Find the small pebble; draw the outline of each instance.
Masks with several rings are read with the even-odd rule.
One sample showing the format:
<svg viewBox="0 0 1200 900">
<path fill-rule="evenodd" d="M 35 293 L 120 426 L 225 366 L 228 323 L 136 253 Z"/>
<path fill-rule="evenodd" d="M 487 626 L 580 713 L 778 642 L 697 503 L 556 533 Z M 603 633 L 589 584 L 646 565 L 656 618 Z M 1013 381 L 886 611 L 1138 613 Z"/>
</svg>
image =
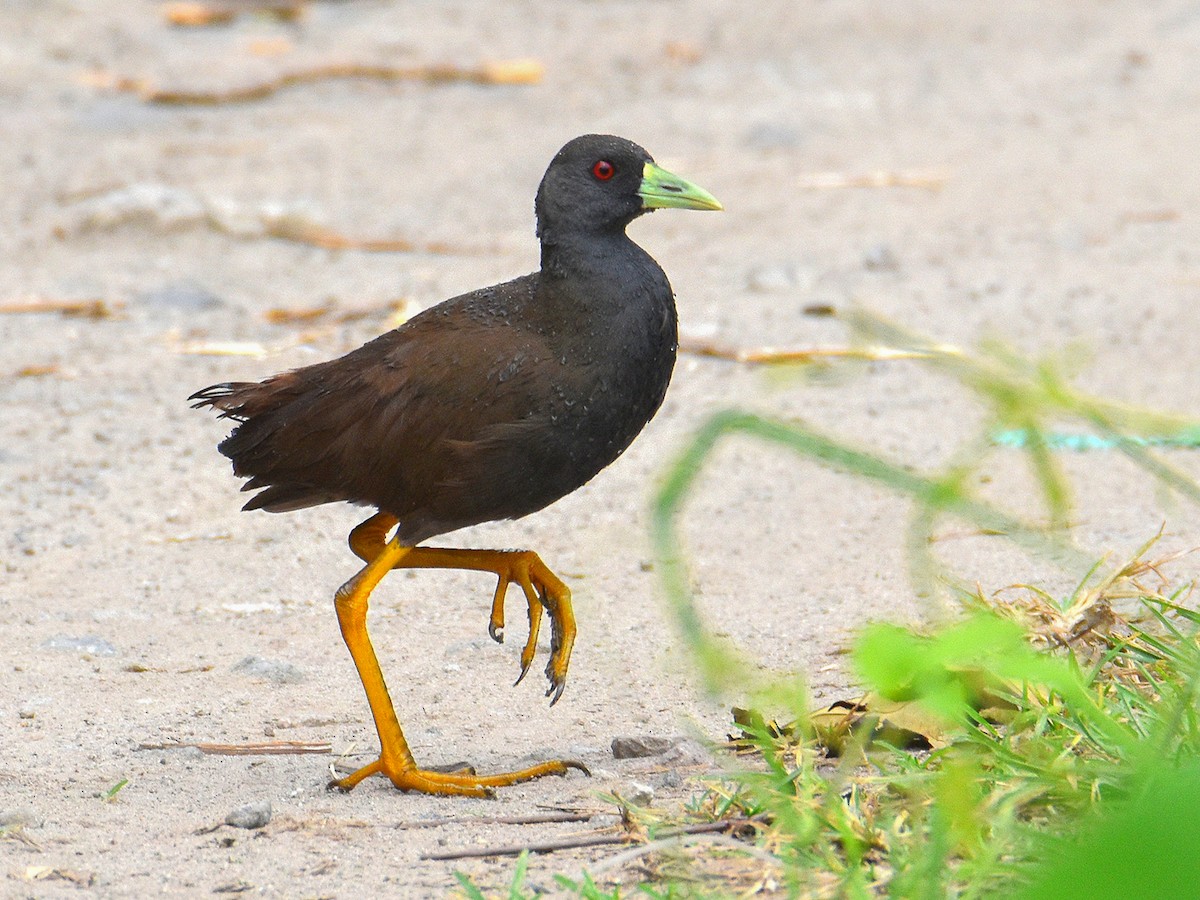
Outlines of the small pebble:
<svg viewBox="0 0 1200 900">
<path fill-rule="evenodd" d="M 612 753 L 615 759 L 625 759 L 642 758 L 661 755 L 682 739 L 678 737 L 634 736 L 620 736 L 612 738 L 611 747 Z"/>
<path fill-rule="evenodd" d="M 643 807 L 650 806 L 653 802 L 655 794 L 654 789 L 649 785 L 639 782 L 634 781 L 630 783 L 627 791 L 621 794 L 622 798 L 634 805 Z"/>
<path fill-rule="evenodd" d="M 144 307 L 160 312 L 173 312 L 191 314 L 206 312 L 221 308 L 224 304 L 221 299 L 201 285 L 188 281 L 183 281 L 164 285 L 142 293 L 138 295 L 137 302 Z"/>
<path fill-rule="evenodd" d="M 43 649 L 62 651 L 76 652 L 92 656 L 109 657 L 117 655 L 118 651 L 111 643 L 104 639 L 94 635 L 75 637 L 64 635 L 57 635 L 48 639 L 41 645 Z"/>
<path fill-rule="evenodd" d="M 130 223 L 157 226 L 163 230 L 191 226 L 204 221 L 206 214 L 204 206 L 196 196 L 184 190 L 157 183 L 136 183 L 80 202 L 71 209 L 71 217 L 59 226 L 66 233 L 82 233 L 94 231 L 107 231 Z"/>
<path fill-rule="evenodd" d="M 863 266 L 870 271 L 897 271 L 900 267 L 900 263 L 889 245 L 880 242 L 867 249 L 863 257 Z"/>
<path fill-rule="evenodd" d="M 771 121 L 753 123 L 746 131 L 743 139 L 745 144 L 752 149 L 764 151 L 794 149 L 803 142 L 803 135 L 799 129 L 789 125 Z"/>
<path fill-rule="evenodd" d="M 709 749 L 697 740 L 685 737 L 678 740 L 662 754 L 662 761 L 673 766 L 707 766 L 713 764 L 713 755 Z"/>
<path fill-rule="evenodd" d="M 443 652 L 444 658 L 449 659 L 458 656 L 473 656 L 482 650 L 491 645 L 491 641 L 478 638 L 455 642 L 447 646 Z"/>
<path fill-rule="evenodd" d="M 246 804 L 235 809 L 226 816 L 225 824 L 235 827 L 247 829 L 259 829 L 269 823 L 272 817 L 272 808 L 269 801 L 260 801 Z"/>
<path fill-rule="evenodd" d="M 682 778 L 677 769 L 670 769 L 658 777 L 657 782 L 659 787 L 670 788 L 676 788 L 682 785 Z"/>
<path fill-rule="evenodd" d="M 802 279 L 801 274 L 795 266 L 784 264 L 771 264 L 754 268 L 747 274 L 747 287 L 752 291 L 758 293 L 781 293 L 811 287 L 812 278 Z"/>
<path fill-rule="evenodd" d="M 253 677 L 262 678 L 278 683 L 297 683 L 304 680 L 304 674 L 299 668 L 290 663 L 267 659 L 254 655 L 243 658 L 232 667 L 232 671 Z"/>
</svg>

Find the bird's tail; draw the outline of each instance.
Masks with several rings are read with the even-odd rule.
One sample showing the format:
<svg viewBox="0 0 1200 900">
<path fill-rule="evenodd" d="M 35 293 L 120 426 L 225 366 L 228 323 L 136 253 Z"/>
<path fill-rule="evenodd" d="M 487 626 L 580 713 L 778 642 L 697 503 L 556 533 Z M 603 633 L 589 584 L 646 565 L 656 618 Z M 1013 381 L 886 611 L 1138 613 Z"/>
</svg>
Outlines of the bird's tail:
<svg viewBox="0 0 1200 900">
<path fill-rule="evenodd" d="M 188 397 L 192 407 L 197 409 L 207 406 L 221 411 L 220 418 L 230 418 L 239 422 L 244 422 L 252 414 L 247 407 L 257 389 L 261 389 L 261 384 L 254 382 L 228 382 L 212 385 L 196 392 Z"/>
</svg>

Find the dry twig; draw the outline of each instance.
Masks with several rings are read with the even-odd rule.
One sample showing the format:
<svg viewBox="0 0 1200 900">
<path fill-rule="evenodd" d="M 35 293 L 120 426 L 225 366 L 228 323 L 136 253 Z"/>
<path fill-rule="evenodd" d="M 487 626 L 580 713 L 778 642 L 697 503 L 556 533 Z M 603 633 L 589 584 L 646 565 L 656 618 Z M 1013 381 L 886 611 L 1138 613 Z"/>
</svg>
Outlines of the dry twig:
<svg viewBox="0 0 1200 900">
<path fill-rule="evenodd" d="M 594 879 L 605 873 L 622 868 L 630 863 L 656 852 L 667 849 L 684 846 L 690 843 L 703 842 L 724 845 L 741 852 L 746 853 L 763 862 L 776 867 L 782 867 L 783 863 L 780 859 L 761 849 L 723 834 L 704 833 L 702 834 L 680 835 L 658 839 L 634 848 L 623 851 L 595 866 L 589 867 L 588 872 Z"/>
<path fill-rule="evenodd" d="M 217 356 L 242 356 L 258 358 L 264 357 L 292 346 L 294 341 L 270 349 L 258 341 L 170 341 L 171 348 L 174 352 L 184 355 Z"/>
<path fill-rule="evenodd" d="M 34 364 L 30 364 L 21 367 L 14 373 L 16 377 L 22 378 L 29 377 L 41 377 L 52 375 L 59 374 L 61 370 L 58 365 L 52 364 L 46 364 L 42 365 Z"/>
<path fill-rule="evenodd" d="M 58 313 L 64 316 L 70 316 L 97 319 L 114 317 L 115 308 L 103 299 L 75 300 L 29 299 L 16 301 L 0 302 L 0 314 L 23 314 Z"/>
<path fill-rule="evenodd" d="M 284 73 L 262 82 L 231 88 L 210 90 L 160 88 L 149 80 L 99 71 L 88 74 L 87 81 L 98 87 L 136 94 L 143 102 L 170 105 L 214 105 L 251 102 L 267 98 L 288 87 L 329 80 L 366 79 L 389 81 L 415 81 L 433 84 L 464 82 L 489 85 L 527 85 L 539 83 L 545 70 L 540 61 L 528 58 L 489 62 L 474 66 L 463 66 L 451 63 L 392 66 L 357 63 L 328 63 Z"/>
<path fill-rule="evenodd" d="M 277 238 L 330 250 L 355 250 L 367 252 L 424 252 L 434 254 L 478 253 L 495 252 L 493 247 L 460 247 L 445 241 L 414 241 L 403 238 L 371 238 L 346 235 L 317 221 L 311 209 L 303 202 L 250 205 L 225 197 L 208 197 L 164 183 L 137 182 L 90 195 L 75 204 L 68 218 L 55 227 L 54 234 L 61 239 L 95 231 L 109 231 L 130 224 L 166 231 L 195 227 L 205 227 L 237 239 Z"/>
<path fill-rule="evenodd" d="M 823 359 L 841 358 L 883 361 L 931 358 L 938 355 L 958 355 L 962 352 L 949 344 L 921 350 L 893 348 L 882 346 L 835 346 L 788 349 L 769 347 L 743 349 L 730 347 L 710 342 L 680 341 L 679 352 L 724 359 L 750 364 L 808 363 Z"/>
<path fill-rule="evenodd" d="M 163 743 L 143 742 L 138 745 L 138 750 L 172 750 L 186 748 L 196 748 L 209 755 L 287 755 L 310 754 L 328 754 L 332 752 L 331 744 L 323 742 L 276 741 L 270 742 L 239 744 L 196 743 L 192 742 L 167 742 Z"/>
<path fill-rule="evenodd" d="M 539 842 L 476 848 L 466 848 L 457 850 L 422 854 L 420 858 L 431 860 L 448 860 L 497 856 L 515 856 L 527 851 L 531 853 L 547 853 L 568 849 L 631 843 L 630 835 L 622 833 L 598 833 L 561 839 Z M 661 830 L 660 838 L 672 838 L 681 836 L 730 831 L 739 831 L 763 824 L 764 819 L 757 817 L 741 817 Z"/>
<path fill-rule="evenodd" d="M 588 822 L 593 818 L 595 814 L 589 813 L 554 812 L 515 816 L 452 816 L 436 819 L 401 821 L 391 827 L 400 830 L 434 828 L 452 825 L 525 825 Z"/>
<path fill-rule="evenodd" d="M 265 320 L 270 323 L 279 325 L 297 323 L 307 323 L 324 317 L 335 309 L 334 301 L 327 301 L 318 306 L 292 309 L 277 307 L 269 309 L 264 313 Z"/>
<path fill-rule="evenodd" d="M 9 826 L 0 826 L 0 840 L 8 840 L 22 844 L 34 850 L 39 851 L 43 851 L 44 847 L 25 832 L 25 828 L 23 824 L 17 824 Z"/>
<path fill-rule="evenodd" d="M 401 238 L 364 238 L 345 235 L 331 228 L 307 223 L 301 224 L 291 220 L 281 220 L 267 224 L 264 236 L 310 245 L 321 249 L 338 250 L 356 250 L 366 252 L 420 252 L 449 255 L 474 252 L 443 241 L 415 242 Z"/>
<path fill-rule="evenodd" d="M 298 20 L 305 12 L 305 4 L 299 0 L 259 0 L 251 3 L 213 2 L 195 2 L 180 0 L 165 4 L 161 13 L 168 24 L 178 27 L 203 27 L 228 24 L 242 14 L 248 12 L 269 16 L 284 21 Z"/>
<path fill-rule="evenodd" d="M 28 882 L 55 881 L 56 880 L 67 881 L 81 887 L 89 887 L 94 883 L 95 877 L 93 873 L 83 873 L 72 870 L 42 865 L 32 865 L 25 868 L 17 877 Z"/>
</svg>

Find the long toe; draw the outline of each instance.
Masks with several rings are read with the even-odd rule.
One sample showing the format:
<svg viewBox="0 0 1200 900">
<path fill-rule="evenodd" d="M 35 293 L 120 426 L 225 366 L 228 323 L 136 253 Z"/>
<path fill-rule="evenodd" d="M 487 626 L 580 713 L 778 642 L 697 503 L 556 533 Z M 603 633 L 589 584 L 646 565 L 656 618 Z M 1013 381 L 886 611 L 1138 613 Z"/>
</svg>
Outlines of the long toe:
<svg viewBox="0 0 1200 900">
<path fill-rule="evenodd" d="M 361 781 L 367 777 L 382 772 L 382 761 L 378 759 L 373 762 L 361 768 L 349 775 L 339 779 L 335 778 L 326 784 L 326 790 L 332 790 L 336 789 L 348 793 Z"/>
<path fill-rule="evenodd" d="M 566 775 L 569 770 L 574 769 L 582 772 L 590 778 L 591 773 L 583 763 L 573 760 L 551 760 L 517 771 L 486 776 L 474 776 L 470 780 L 480 785 L 488 787 L 503 787 L 551 775 L 560 776 Z"/>
<path fill-rule="evenodd" d="M 377 760 L 349 776 L 329 782 L 328 788 L 348 791 L 369 775 L 379 774 L 386 776 L 397 789 L 435 795 L 490 797 L 494 795 L 493 788 L 504 787 L 551 775 L 562 776 L 572 769 L 577 770 L 590 777 L 590 772 L 583 763 L 573 760 L 550 760 L 518 771 L 478 776 L 471 767 L 456 763 L 454 771 L 441 771 L 405 765 L 394 768 Z"/>
</svg>

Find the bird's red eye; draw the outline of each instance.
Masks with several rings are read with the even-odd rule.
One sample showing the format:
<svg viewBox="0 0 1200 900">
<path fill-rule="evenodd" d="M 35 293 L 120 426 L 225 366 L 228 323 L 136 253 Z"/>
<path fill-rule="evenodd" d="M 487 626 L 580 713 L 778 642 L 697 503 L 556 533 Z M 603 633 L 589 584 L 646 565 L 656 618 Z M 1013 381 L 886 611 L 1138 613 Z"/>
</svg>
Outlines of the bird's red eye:
<svg viewBox="0 0 1200 900">
<path fill-rule="evenodd" d="M 612 178 L 615 173 L 615 168 L 613 164 L 606 160 L 600 160 L 595 163 L 592 168 L 592 174 L 597 180 L 606 181 Z"/>
</svg>

